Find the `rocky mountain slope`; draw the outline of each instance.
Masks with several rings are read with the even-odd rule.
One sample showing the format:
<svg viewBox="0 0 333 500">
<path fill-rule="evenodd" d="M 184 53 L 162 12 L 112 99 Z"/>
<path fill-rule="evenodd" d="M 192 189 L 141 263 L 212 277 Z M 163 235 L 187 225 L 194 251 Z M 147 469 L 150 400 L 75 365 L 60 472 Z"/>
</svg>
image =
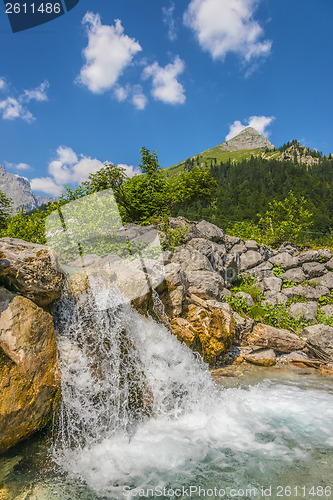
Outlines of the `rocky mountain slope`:
<svg viewBox="0 0 333 500">
<path fill-rule="evenodd" d="M 16 212 L 23 207 L 26 210 L 32 210 L 37 208 L 42 205 L 54 200 L 56 199 L 43 196 L 36 196 L 33 192 L 29 181 L 23 177 L 18 176 L 14 174 L 6 172 L 5 167 L 0 164 L 0 190 L 8 197 L 12 199 L 13 203 L 13 212 Z"/>
<path fill-rule="evenodd" d="M 261 148 L 275 149 L 273 144 L 255 129 L 251 127 L 247 127 L 235 137 L 229 140 L 224 142 L 217 147 L 223 151 L 227 151 L 232 152 L 244 150 L 251 150 Z"/>
</svg>

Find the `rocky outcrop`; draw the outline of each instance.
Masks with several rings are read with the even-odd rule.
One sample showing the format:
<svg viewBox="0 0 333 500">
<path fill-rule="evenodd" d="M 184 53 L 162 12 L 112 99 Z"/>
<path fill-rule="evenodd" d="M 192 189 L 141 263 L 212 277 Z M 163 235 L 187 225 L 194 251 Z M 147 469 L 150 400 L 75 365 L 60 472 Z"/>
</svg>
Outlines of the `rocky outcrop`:
<svg viewBox="0 0 333 500">
<path fill-rule="evenodd" d="M 10 238 L 0 238 L 0 285 L 4 285 L 7 289 L 20 294 L 28 298 L 41 307 L 49 307 L 61 294 L 63 275 L 57 256 L 49 247 L 26 242 L 22 240 Z"/>
<path fill-rule="evenodd" d="M 14 294 L 3 288 L 0 288 L 0 390 L 1 394 L 0 409 L 0 453 L 2 453 L 22 440 L 27 438 L 37 430 L 42 429 L 51 417 L 59 399 L 60 393 L 57 369 L 57 353 L 52 316 L 28 299 L 19 295 Z"/>
<path fill-rule="evenodd" d="M 242 150 L 250 150 L 259 148 L 263 148 L 274 149 L 274 145 L 262 135 L 255 129 L 251 127 L 247 127 L 235 137 L 221 144 L 219 147 L 222 151 L 227 151 L 232 152 Z"/>
<path fill-rule="evenodd" d="M 46 204 L 56 200 L 56 198 L 50 198 L 42 196 L 40 197 L 34 194 L 31 188 L 30 182 L 25 178 L 11 173 L 7 173 L 4 167 L 0 164 L 0 191 L 6 194 L 7 197 L 11 198 L 13 205 L 13 212 L 16 212 L 23 207 L 27 211 L 35 209 L 44 204 Z"/>
</svg>

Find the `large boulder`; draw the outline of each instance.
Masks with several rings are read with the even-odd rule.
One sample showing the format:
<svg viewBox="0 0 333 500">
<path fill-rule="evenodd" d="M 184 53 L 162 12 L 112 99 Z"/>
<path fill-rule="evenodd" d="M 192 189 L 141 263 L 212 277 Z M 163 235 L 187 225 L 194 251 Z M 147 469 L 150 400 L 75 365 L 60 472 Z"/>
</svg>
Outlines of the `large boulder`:
<svg viewBox="0 0 333 500">
<path fill-rule="evenodd" d="M 312 280 L 311 281 L 319 283 L 322 286 L 326 287 L 330 289 L 333 289 L 333 272 L 329 272 L 323 276 L 316 278 L 315 278 Z"/>
<path fill-rule="evenodd" d="M 223 243 L 225 238 L 225 234 L 223 230 L 215 225 L 211 223 L 204 220 L 202 220 L 196 225 L 196 229 L 198 230 L 202 237 L 214 242 L 219 243 Z"/>
<path fill-rule="evenodd" d="M 267 367 L 272 366 L 276 364 L 276 359 L 277 359 L 275 351 L 272 349 L 260 349 L 244 355 L 244 359 L 248 362 L 254 364 L 258 366 L 262 366 Z"/>
<path fill-rule="evenodd" d="M 322 324 L 319 324 L 307 327 L 303 331 L 303 336 L 307 341 L 310 345 L 320 349 L 326 352 L 331 358 L 333 361 L 333 327 Z"/>
<path fill-rule="evenodd" d="M 287 288 L 282 289 L 282 293 L 289 299 L 291 299 L 294 297 L 304 297 L 309 300 L 317 300 L 323 296 L 329 296 L 330 292 L 328 288 L 320 285 L 318 286 L 302 285 L 304 286 L 298 285 L 298 286 Z"/>
<path fill-rule="evenodd" d="M 209 300 L 210 299 L 217 300 L 221 300 L 226 293 L 225 284 L 224 280 L 218 273 L 209 271 L 192 271 L 190 272 L 186 272 L 186 276 L 188 281 L 188 290 L 203 299 Z"/>
<path fill-rule="evenodd" d="M 299 263 L 299 261 L 298 257 L 293 257 L 290 253 L 286 252 L 281 252 L 283 253 L 279 253 L 273 257 L 272 256 L 269 260 L 273 265 L 274 266 L 280 266 L 284 269 L 286 270 L 288 269 L 297 267 Z"/>
<path fill-rule="evenodd" d="M 213 271 L 213 268 L 209 260 L 203 252 L 198 250 L 192 246 L 189 243 L 187 244 L 176 248 L 172 258 L 172 262 L 181 264 L 185 272 L 200 271 Z"/>
<path fill-rule="evenodd" d="M 301 268 L 292 268 L 294 269 L 290 269 L 284 273 L 282 277 L 285 281 L 289 281 L 293 283 L 299 284 L 306 280 L 306 276 L 304 272 Z"/>
<path fill-rule="evenodd" d="M 171 329 L 178 339 L 200 353 L 205 361 L 211 365 L 215 365 L 221 358 L 221 357 L 231 346 L 235 332 L 235 323 L 229 305 L 212 301 L 205 302 L 194 298 L 192 294 L 192 301 L 184 312 L 182 318 L 174 318 L 171 322 Z"/>
<path fill-rule="evenodd" d="M 252 250 L 248 250 L 240 256 L 240 267 L 241 271 L 245 271 L 254 267 L 262 263 L 263 259 L 262 255 L 257 251 Z"/>
<path fill-rule="evenodd" d="M 43 428 L 50 419 L 60 397 L 60 392 L 57 368 L 57 351 L 52 316 L 27 298 L 12 293 L 0 287 L 0 391 L 1 395 L 0 406 L 0 453 L 2 453 L 22 440 L 28 437 L 38 430 Z"/>
<path fill-rule="evenodd" d="M 224 258 L 226 254 L 226 250 L 225 245 L 220 245 L 216 243 L 203 238 L 193 238 L 188 244 L 206 256 L 210 262 L 214 271 L 221 273 L 225 272 L 224 271 Z"/>
<path fill-rule="evenodd" d="M 298 302 L 290 304 L 289 312 L 292 317 L 296 319 L 300 319 L 303 318 L 307 321 L 316 321 L 318 307 L 317 302 L 311 301 L 313 302 L 296 303 Z"/>
<path fill-rule="evenodd" d="M 22 240 L 10 238 L 0 238 L 0 283 L 7 288 L 24 296 L 30 299 L 41 307 L 49 307 L 61 294 L 63 275 L 56 253 L 46 246 L 26 242 Z"/>
<path fill-rule="evenodd" d="M 258 346 L 264 348 L 277 350 L 284 353 L 289 353 L 296 350 L 301 350 L 305 347 L 306 343 L 305 341 L 296 335 L 291 333 L 287 330 L 281 329 L 259 323 L 253 328 L 253 332 L 248 335 L 247 340 L 248 345 Z"/>
</svg>

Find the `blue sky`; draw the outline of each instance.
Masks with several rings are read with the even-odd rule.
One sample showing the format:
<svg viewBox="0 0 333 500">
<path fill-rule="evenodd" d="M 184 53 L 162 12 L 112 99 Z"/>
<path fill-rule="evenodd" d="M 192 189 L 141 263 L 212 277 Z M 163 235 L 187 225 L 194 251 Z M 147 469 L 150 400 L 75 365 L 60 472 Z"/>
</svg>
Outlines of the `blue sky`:
<svg viewBox="0 0 333 500">
<path fill-rule="evenodd" d="M 35 191 L 40 194 L 58 195 L 64 184 L 74 185 L 85 179 L 90 172 L 95 171 L 106 161 L 126 165 L 130 175 L 140 162 L 140 146 L 157 150 L 161 165 L 166 167 L 222 142 L 248 124 L 257 127 L 277 146 L 296 138 L 308 147 L 320 149 L 326 154 L 333 152 L 332 97 L 333 67 L 332 63 L 333 45 L 332 31 L 333 5 L 332 0 L 146 0 L 80 0 L 79 4 L 67 14 L 39 27 L 13 34 L 3 7 L 0 11 L 0 162 L 9 171 L 29 178 Z"/>
</svg>

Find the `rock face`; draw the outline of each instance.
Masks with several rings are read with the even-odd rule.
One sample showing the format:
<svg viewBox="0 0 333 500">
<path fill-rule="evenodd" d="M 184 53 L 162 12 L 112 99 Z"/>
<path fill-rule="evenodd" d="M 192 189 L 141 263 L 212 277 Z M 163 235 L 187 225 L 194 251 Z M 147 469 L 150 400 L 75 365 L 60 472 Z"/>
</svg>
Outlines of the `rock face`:
<svg viewBox="0 0 333 500">
<path fill-rule="evenodd" d="M 178 339 L 202 354 L 204 361 L 214 366 L 221 355 L 227 351 L 231 346 L 235 332 L 235 323 L 232 316 L 230 306 L 213 301 L 201 302 L 196 300 L 196 303 L 189 303 L 186 308 L 181 317 L 175 317 L 171 322 L 171 329 Z"/>
<path fill-rule="evenodd" d="M 31 188 L 30 182 L 25 178 L 6 172 L 5 168 L 0 164 L 0 190 L 13 200 L 13 211 L 15 212 L 23 207 L 26 210 L 31 210 L 37 208 L 42 205 L 56 200 L 54 198 L 48 198 L 43 196 L 39 197 L 34 194 Z"/>
<path fill-rule="evenodd" d="M 63 273 L 60 267 L 56 254 L 49 248 L 45 246 L 26 242 L 22 240 L 10 238 L 0 238 L 0 283 L 10 290 L 17 292 L 30 299 L 38 305 L 42 307 L 46 307 L 60 297 L 63 279 Z"/>
<path fill-rule="evenodd" d="M 0 454 L 43 427 L 49 420 L 56 406 L 60 396 L 60 391 L 57 376 L 57 353 L 52 316 L 28 299 L 12 293 L 0 287 L 0 391 L 1 395 L 0 408 Z"/>
<path fill-rule="evenodd" d="M 251 127 L 247 127 L 235 137 L 223 143 L 219 146 L 221 150 L 230 152 L 242 150 L 250 150 L 259 148 L 263 148 L 274 149 L 274 145 L 262 135 L 255 129 Z"/>
</svg>

